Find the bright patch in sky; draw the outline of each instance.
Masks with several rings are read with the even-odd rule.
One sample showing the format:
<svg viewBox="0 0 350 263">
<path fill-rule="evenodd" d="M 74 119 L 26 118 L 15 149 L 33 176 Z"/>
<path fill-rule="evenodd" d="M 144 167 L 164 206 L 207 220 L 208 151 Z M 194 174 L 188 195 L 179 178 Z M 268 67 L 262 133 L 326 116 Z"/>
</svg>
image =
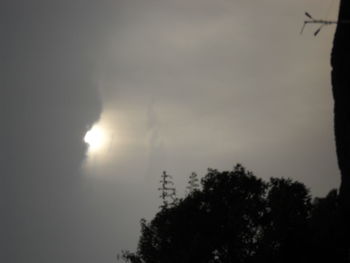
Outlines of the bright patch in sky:
<svg viewBox="0 0 350 263">
<path fill-rule="evenodd" d="M 120 127 L 115 120 L 115 118 L 111 118 L 111 115 L 104 112 L 101 115 L 99 120 L 92 125 L 88 131 L 84 134 L 83 140 L 88 146 L 86 154 L 85 159 L 82 165 L 86 173 L 89 174 L 92 172 L 94 174 L 104 174 L 99 168 L 105 168 L 111 162 L 115 163 L 117 157 L 117 153 L 120 153 L 121 145 L 121 141 L 125 142 L 125 139 L 121 140 Z M 113 116 L 117 114 L 113 112 Z"/>
<path fill-rule="evenodd" d="M 84 138 L 84 142 L 86 142 L 89 146 L 89 152 L 94 153 L 101 151 L 106 145 L 107 143 L 107 136 L 106 132 L 103 128 L 98 125 L 94 125 L 85 135 Z"/>
</svg>

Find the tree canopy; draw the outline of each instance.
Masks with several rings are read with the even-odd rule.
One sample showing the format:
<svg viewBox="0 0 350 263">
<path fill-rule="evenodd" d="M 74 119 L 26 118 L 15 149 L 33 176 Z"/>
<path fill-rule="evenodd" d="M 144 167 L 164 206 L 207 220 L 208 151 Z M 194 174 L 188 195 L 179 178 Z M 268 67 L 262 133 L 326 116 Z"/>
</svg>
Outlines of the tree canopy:
<svg viewBox="0 0 350 263">
<path fill-rule="evenodd" d="M 308 262 L 325 258 L 334 259 L 338 262 L 346 262 L 344 251 L 341 230 L 341 224 L 338 214 L 338 195 L 336 190 L 331 191 L 327 197 L 315 199 L 312 203 L 311 194 L 304 184 L 290 179 L 278 178 L 272 178 L 267 182 L 257 177 L 238 163 L 233 170 L 220 172 L 210 168 L 207 174 L 201 181 L 201 187 L 195 188 L 183 199 L 179 199 L 171 205 L 162 208 L 151 221 L 141 220 L 141 234 L 136 253 L 124 252 L 123 257 L 125 261 L 133 263 L 171 263 L 179 262 L 218 263 L 239 262 L 243 263 L 266 262 Z"/>
</svg>

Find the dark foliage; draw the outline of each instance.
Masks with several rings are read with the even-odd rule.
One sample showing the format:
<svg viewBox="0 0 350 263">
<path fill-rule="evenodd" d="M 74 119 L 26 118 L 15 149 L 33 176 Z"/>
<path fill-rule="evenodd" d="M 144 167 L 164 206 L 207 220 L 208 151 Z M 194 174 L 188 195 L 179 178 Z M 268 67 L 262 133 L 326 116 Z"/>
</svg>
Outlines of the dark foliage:
<svg viewBox="0 0 350 263">
<path fill-rule="evenodd" d="M 287 179 L 271 178 L 269 182 L 265 182 L 255 176 L 239 164 L 231 171 L 220 172 L 211 168 L 201 182 L 201 188 L 191 192 L 183 199 L 179 199 L 175 205 L 161 209 L 151 222 L 141 221 L 141 235 L 136 253 L 125 252 L 123 257 L 125 261 L 135 263 L 165 263 L 180 262 L 217 263 L 240 262 L 244 263 L 267 262 L 314 262 L 326 259 L 333 262 L 346 262 L 345 253 L 342 248 L 343 238 L 338 206 L 338 196 L 337 191 L 333 190 L 324 198 L 319 198 L 312 202 L 308 189 L 301 183 Z"/>
<path fill-rule="evenodd" d="M 193 171 L 189 177 L 187 189 L 188 193 L 190 193 L 194 191 L 199 188 L 199 181 L 197 173 L 194 172 Z"/>
</svg>

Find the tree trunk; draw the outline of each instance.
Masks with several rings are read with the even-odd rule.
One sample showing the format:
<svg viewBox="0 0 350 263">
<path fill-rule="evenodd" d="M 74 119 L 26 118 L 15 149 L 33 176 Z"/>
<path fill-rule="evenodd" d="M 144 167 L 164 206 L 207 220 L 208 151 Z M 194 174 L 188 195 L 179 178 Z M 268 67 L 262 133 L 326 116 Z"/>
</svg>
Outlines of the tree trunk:
<svg viewBox="0 0 350 263">
<path fill-rule="evenodd" d="M 350 219 L 350 25 L 348 22 L 350 19 L 350 0 L 341 0 L 340 5 L 337 28 L 335 33 L 331 58 L 332 72 L 332 80 L 334 104 L 334 125 L 337 155 L 338 159 L 338 164 L 341 174 L 340 199 L 340 204 L 346 229 L 347 236 L 349 235 Z M 349 242 L 345 245 L 349 248 Z"/>
</svg>

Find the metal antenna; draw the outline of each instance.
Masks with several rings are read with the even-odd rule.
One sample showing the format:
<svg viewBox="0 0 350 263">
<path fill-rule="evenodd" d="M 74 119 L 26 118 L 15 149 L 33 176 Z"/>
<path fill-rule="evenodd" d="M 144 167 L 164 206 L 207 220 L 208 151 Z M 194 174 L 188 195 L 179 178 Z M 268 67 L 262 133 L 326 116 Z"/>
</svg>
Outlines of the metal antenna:
<svg viewBox="0 0 350 263">
<path fill-rule="evenodd" d="M 334 21 L 318 19 L 313 18 L 308 12 L 305 12 L 305 16 L 307 17 L 307 20 L 305 20 L 301 30 L 300 34 L 302 34 L 306 25 L 309 24 L 318 24 L 321 26 L 314 32 L 314 36 L 317 36 L 318 34 L 324 26 L 334 24 L 338 24 L 338 21 Z M 341 23 L 350 23 L 350 21 L 341 21 Z"/>
</svg>

